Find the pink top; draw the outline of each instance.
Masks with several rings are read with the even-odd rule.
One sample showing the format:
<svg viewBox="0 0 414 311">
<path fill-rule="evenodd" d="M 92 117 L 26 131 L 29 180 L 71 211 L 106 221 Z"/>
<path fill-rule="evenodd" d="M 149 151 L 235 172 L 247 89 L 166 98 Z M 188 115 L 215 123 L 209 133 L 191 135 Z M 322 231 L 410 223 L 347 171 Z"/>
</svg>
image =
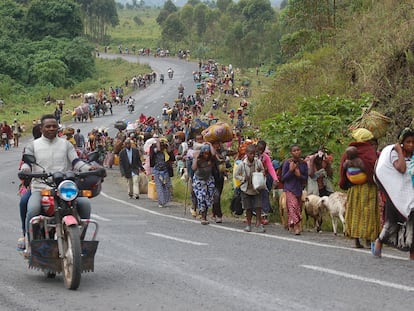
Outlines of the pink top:
<svg viewBox="0 0 414 311">
<path fill-rule="evenodd" d="M 263 165 L 266 169 L 268 174 L 274 179 L 272 180 L 279 182 L 277 175 L 273 166 L 272 163 L 270 156 L 265 152 L 261 154 L 260 159 L 261 160 Z"/>
</svg>

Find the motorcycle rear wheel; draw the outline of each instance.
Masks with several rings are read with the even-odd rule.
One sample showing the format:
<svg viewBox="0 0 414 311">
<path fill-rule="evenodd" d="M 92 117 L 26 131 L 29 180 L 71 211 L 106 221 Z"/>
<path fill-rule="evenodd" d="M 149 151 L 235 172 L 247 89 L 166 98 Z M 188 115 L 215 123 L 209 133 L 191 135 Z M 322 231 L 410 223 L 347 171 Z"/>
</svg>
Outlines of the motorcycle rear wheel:
<svg viewBox="0 0 414 311">
<path fill-rule="evenodd" d="M 64 256 L 62 260 L 62 269 L 65 286 L 69 289 L 74 290 L 78 288 L 80 284 L 81 276 L 81 250 L 80 233 L 78 225 L 72 225 L 68 227 L 65 227 L 63 243 Z"/>
</svg>

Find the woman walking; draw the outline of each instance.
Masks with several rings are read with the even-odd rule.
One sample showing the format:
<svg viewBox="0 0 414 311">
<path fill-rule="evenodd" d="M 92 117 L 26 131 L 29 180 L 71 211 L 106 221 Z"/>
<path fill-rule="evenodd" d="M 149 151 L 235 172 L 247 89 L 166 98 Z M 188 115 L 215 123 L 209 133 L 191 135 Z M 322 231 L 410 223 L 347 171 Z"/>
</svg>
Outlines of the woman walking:
<svg viewBox="0 0 414 311">
<path fill-rule="evenodd" d="M 303 190 L 306 184 L 308 176 L 308 167 L 305 161 L 301 157 L 301 149 L 297 144 L 291 146 L 290 151 L 292 157 L 284 161 L 282 168 L 282 181 L 284 186 L 283 190 L 286 194 L 286 202 L 288 213 L 288 225 L 289 231 L 294 232 L 295 235 L 300 235 L 301 231 L 302 209 L 301 210 L 302 201 L 301 199 Z"/>
<path fill-rule="evenodd" d="M 414 163 L 414 130 L 410 128 L 406 128 L 400 132 L 397 143 L 388 146 L 384 148 L 378 160 L 375 173 L 377 181 L 386 195 L 385 211 L 386 221 L 382 230 L 378 238 L 371 246 L 372 254 L 376 257 L 381 257 L 381 251 L 384 243 L 389 244 L 402 250 L 409 251 L 409 258 L 414 261 L 414 193 L 413 189 Z"/>
<path fill-rule="evenodd" d="M 377 154 L 375 149 L 372 144 L 374 137 L 370 131 L 363 128 L 352 131 L 352 137 L 356 140 L 348 145 L 353 146 L 357 148 L 358 157 L 363 161 L 365 167 L 364 172 L 367 178 L 359 179 L 358 184 L 351 183 L 347 176 L 347 172 L 344 168 L 344 163 L 346 160 L 346 153 L 343 154 L 340 163 L 340 179 L 339 184 L 340 188 L 347 191 L 347 206 L 345 219 L 346 223 L 346 233 L 349 237 L 354 239 L 356 248 L 363 248 L 360 242 L 360 238 L 365 239 L 369 245 L 377 238 L 380 231 L 380 215 L 378 195 L 378 189 L 373 179 L 375 163 L 377 159 Z"/>
<path fill-rule="evenodd" d="M 171 163 L 175 160 L 174 154 L 169 150 L 169 146 L 167 138 L 160 138 L 155 145 L 150 148 L 150 164 L 155 181 L 158 200 L 159 207 L 164 207 L 171 199 L 171 182 L 170 175 L 172 171 Z"/>
<path fill-rule="evenodd" d="M 193 185 L 192 183 L 194 193 L 197 199 L 197 206 L 201 215 L 201 224 L 205 225 L 209 224 L 207 217 L 208 208 L 212 206 L 214 197 L 215 187 L 214 179 L 213 174 L 213 167 L 215 164 L 215 151 L 213 147 L 208 143 L 206 143 L 201 146 L 200 152 L 195 153 L 192 165 L 192 169 L 194 172 L 193 181 Z"/>
</svg>

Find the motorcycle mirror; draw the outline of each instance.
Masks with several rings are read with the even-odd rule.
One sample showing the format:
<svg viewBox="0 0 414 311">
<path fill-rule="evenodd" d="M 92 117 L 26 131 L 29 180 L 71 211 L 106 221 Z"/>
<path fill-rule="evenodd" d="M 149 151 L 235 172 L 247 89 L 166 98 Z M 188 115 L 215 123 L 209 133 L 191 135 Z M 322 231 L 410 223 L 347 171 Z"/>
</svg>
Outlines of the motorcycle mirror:
<svg viewBox="0 0 414 311">
<path fill-rule="evenodd" d="M 36 159 L 34 155 L 24 154 L 23 155 L 23 162 L 31 164 L 36 164 Z"/>
<path fill-rule="evenodd" d="M 23 158 L 22 156 L 23 162 L 38 166 L 39 167 L 43 170 L 44 173 L 45 171 L 44 167 L 43 167 L 36 162 L 36 159 L 34 155 L 27 154 L 23 154 Z"/>
<path fill-rule="evenodd" d="M 99 158 L 99 153 L 97 151 L 94 151 L 89 153 L 88 154 L 87 156 L 88 162 L 93 162 L 98 160 Z"/>
</svg>

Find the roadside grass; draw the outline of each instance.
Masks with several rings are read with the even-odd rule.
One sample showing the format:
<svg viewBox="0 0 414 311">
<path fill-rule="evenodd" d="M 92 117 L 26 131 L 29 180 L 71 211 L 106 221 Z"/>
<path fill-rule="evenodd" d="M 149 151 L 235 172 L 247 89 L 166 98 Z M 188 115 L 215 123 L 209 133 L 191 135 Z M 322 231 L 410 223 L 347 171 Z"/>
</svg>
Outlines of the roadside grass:
<svg viewBox="0 0 414 311">
<path fill-rule="evenodd" d="M 118 14 L 120 22 L 118 26 L 110 28 L 108 32 L 111 38 L 109 46 L 112 53 L 119 53 L 118 48 L 121 43 L 124 51 L 127 46 L 131 54 L 133 54 L 132 49 L 133 45 L 135 45 L 137 51 L 142 48 L 150 48 L 152 50 L 160 45 L 161 30 L 156 20 L 160 10 L 156 8 L 144 8 L 139 10 L 118 10 Z M 139 25 L 133 21 L 134 17 L 143 22 Z M 102 46 L 99 50 L 103 51 Z"/>
</svg>

